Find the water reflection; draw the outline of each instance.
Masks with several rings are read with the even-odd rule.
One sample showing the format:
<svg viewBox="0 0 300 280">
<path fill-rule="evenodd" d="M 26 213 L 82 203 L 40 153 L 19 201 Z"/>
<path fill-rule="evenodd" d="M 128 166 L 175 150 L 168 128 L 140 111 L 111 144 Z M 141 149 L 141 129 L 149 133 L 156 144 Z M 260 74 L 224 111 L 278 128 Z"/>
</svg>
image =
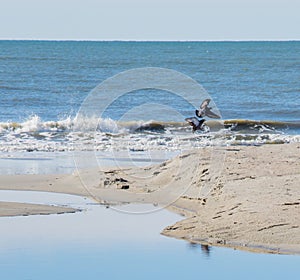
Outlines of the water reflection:
<svg viewBox="0 0 300 280">
<path fill-rule="evenodd" d="M 89 279 L 128 279 L 132 280 L 137 279 L 181 279 L 245 279 L 298 279 L 299 273 L 299 256 L 285 256 L 258 254 L 243 252 L 226 248 L 211 247 L 204 244 L 188 243 L 175 239 L 163 236 L 159 234 L 165 226 L 175 223 L 179 218 L 166 210 L 144 215 L 128 215 L 97 205 L 83 202 L 88 209 L 79 213 L 64 215 L 36 216 L 9 218 L 0 218 L 0 279 L 8 279 L 12 280 L 27 279 L 37 280 L 70 279 L 74 280 Z"/>
<path fill-rule="evenodd" d="M 25 152 L 15 152 L 13 153 L 2 153 L 0 156 L 0 174 L 3 175 L 30 174 L 71 174 L 76 168 L 74 160 L 74 152 L 55 152 L 51 153 L 35 152 L 31 153 Z M 139 167 L 147 166 L 151 164 L 159 163 L 177 155 L 177 152 L 161 151 L 156 151 L 152 153 L 150 158 L 147 152 L 136 152 L 128 157 L 128 152 L 80 152 L 80 156 L 84 162 L 84 168 L 96 168 L 91 162 L 90 158 L 96 156 L 97 160 L 97 167 L 114 168 L 126 167 L 130 166 L 134 167 L 138 166 Z"/>
<path fill-rule="evenodd" d="M 210 257 L 211 251 L 211 249 L 212 247 L 206 244 L 202 244 L 194 242 L 189 242 L 188 245 L 190 249 L 195 250 L 201 250 L 202 255 L 206 257 Z"/>
</svg>

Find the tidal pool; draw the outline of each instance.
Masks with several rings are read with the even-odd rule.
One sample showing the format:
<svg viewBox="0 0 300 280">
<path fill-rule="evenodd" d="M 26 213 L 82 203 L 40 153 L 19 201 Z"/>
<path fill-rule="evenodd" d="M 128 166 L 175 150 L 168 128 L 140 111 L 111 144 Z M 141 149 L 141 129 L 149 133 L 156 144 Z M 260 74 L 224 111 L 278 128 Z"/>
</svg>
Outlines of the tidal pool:
<svg viewBox="0 0 300 280">
<path fill-rule="evenodd" d="M 61 205 L 77 206 L 84 211 L 73 214 L 0 218 L 0 279 L 14 280 L 45 279 L 168 279 L 287 279 L 298 278 L 300 271 L 300 256 L 258 254 L 217 247 L 208 247 L 162 236 L 160 233 L 164 227 L 173 223 L 183 218 L 166 210 L 161 210 L 145 214 L 130 214 L 118 211 L 93 203 L 89 200 L 69 195 L 27 192 L 16 192 L 0 191 L 1 200 L 56 204 Z"/>
</svg>

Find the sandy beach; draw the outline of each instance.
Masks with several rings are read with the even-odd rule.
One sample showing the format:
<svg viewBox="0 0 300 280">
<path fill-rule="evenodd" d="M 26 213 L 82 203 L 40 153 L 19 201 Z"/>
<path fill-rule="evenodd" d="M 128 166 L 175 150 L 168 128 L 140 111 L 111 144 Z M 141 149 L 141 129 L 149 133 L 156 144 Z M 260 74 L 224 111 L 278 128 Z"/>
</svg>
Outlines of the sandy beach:
<svg viewBox="0 0 300 280">
<path fill-rule="evenodd" d="M 69 175 L 0 175 L 0 190 L 23 190 L 64 193 L 90 197 L 104 204 L 130 203 L 149 203 L 165 207 L 184 216 L 182 220 L 173 225 L 167 225 L 162 234 L 172 237 L 183 239 L 197 243 L 220 246 L 224 246 L 252 251 L 287 254 L 300 254 L 300 143 L 254 146 L 235 146 L 219 148 L 210 148 L 196 149 L 160 164 L 141 168 L 106 170 L 82 170 Z M 54 206 L 16 203 L 1 201 L 0 206 L 0 216 L 65 213 L 73 212 L 77 209 Z M 221 165 L 220 173 L 216 172 Z"/>
</svg>

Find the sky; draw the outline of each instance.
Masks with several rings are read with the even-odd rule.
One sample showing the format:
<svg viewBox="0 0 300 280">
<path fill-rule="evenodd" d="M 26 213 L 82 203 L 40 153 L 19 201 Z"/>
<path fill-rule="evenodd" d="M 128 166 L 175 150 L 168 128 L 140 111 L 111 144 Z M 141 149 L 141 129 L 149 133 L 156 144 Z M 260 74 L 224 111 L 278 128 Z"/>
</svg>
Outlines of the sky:
<svg viewBox="0 0 300 280">
<path fill-rule="evenodd" d="M 164 41 L 177 40 L 181 41 L 190 40 L 200 41 L 239 40 L 300 40 L 300 0 L 0 0 L 0 39 L 39 39 L 62 40 L 160 40 Z"/>
</svg>

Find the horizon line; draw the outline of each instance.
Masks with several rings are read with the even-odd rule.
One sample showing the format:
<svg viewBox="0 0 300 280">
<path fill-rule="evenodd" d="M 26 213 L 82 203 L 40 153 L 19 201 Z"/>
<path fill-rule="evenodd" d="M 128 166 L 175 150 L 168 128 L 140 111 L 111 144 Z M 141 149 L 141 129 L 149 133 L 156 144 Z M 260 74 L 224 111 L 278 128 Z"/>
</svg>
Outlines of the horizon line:
<svg viewBox="0 0 300 280">
<path fill-rule="evenodd" d="M 153 39 L 149 40 L 143 39 L 138 40 L 136 39 L 48 39 L 20 38 L 0 38 L 0 41 L 38 41 L 59 42 L 299 42 L 300 40 L 300 39 L 226 39 L 206 40 L 157 40 Z"/>
</svg>

